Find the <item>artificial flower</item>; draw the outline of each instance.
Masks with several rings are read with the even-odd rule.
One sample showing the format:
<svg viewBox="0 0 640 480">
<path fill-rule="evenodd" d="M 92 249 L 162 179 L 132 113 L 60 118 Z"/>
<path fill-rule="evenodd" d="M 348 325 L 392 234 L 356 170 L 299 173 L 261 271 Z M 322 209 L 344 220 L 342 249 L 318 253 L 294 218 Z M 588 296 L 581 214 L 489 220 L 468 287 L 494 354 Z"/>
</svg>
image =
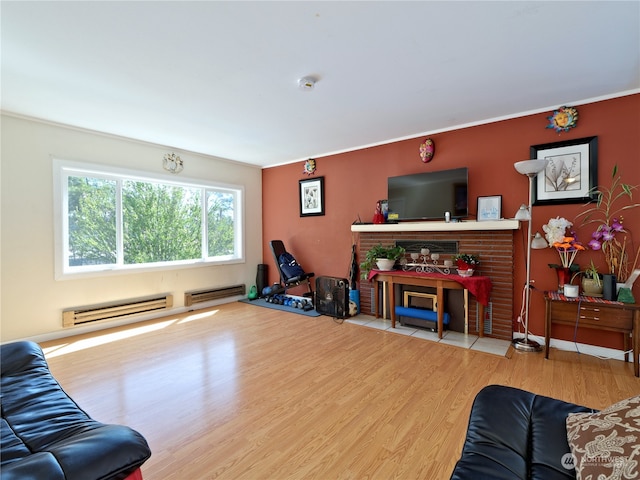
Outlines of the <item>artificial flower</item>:
<svg viewBox="0 0 640 480">
<path fill-rule="evenodd" d="M 592 234 L 592 238 L 588 244 L 591 249 L 595 251 L 602 250 L 608 267 L 610 272 L 614 274 L 617 272 L 619 275 L 622 262 L 626 257 L 626 235 L 621 241 L 616 238 L 616 233 L 626 233 L 623 227 L 621 219 L 613 218 L 611 225 L 604 223 L 599 225 Z"/>
<path fill-rule="evenodd" d="M 558 252 L 561 259 L 562 266 L 565 268 L 569 268 L 572 264 L 579 250 L 580 251 L 585 250 L 585 247 L 573 237 L 569 236 L 570 237 L 563 237 L 563 240 L 560 242 L 556 242 L 552 245 Z"/>
<path fill-rule="evenodd" d="M 478 256 L 474 254 L 458 253 L 452 257 L 452 261 L 453 260 L 457 262 L 459 261 L 467 265 L 475 267 L 479 265 L 480 261 Z"/>
<path fill-rule="evenodd" d="M 566 219 L 562 217 L 556 217 L 549 220 L 547 224 L 542 227 L 547 241 L 550 246 L 551 246 L 555 243 L 563 242 L 562 241 L 566 235 L 566 230 L 572 226 L 573 224 Z"/>
<path fill-rule="evenodd" d="M 545 232 L 545 236 L 550 247 L 554 247 L 560 256 L 562 268 L 570 268 L 578 252 L 586 249 L 577 239 L 573 231 L 567 235 L 567 231 L 573 224 L 564 218 L 560 217 L 556 217 L 549 220 L 547 224 L 542 227 Z"/>
</svg>

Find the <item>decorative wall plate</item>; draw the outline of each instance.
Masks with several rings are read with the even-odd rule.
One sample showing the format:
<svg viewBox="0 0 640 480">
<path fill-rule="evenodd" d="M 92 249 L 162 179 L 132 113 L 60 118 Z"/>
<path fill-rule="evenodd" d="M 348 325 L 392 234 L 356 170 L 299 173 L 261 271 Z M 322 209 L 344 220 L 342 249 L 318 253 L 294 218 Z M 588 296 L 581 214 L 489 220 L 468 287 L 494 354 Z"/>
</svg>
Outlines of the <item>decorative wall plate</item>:
<svg viewBox="0 0 640 480">
<path fill-rule="evenodd" d="M 558 133 L 568 131 L 576 126 L 578 118 L 578 111 L 573 107 L 564 106 L 553 112 L 553 114 L 547 118 L 550 122 L 546 128 L 552 128 Z"/>
<path fill-rule="evenodd" d="M 172 153 L 164 155 L 163 160 L 163 168 L 168 171 L 175 174 L 179 173 L 183 170 L 184 166 L 183 160 L 177 154 L 172 152 Z"/>
<path fill-rule="evenodd" d="M 316 161 L 313 159 L 308 159 L 304 164 L 303 173 L 309 175 L 314 174 L 316 170 Z"/>
<path fill-rule="evenodd" d="M 427 139 L 422 143 L 420 145 L 420 155 L 422 162 L 427 163 L 432 160 L 435 153 L 435 145 L 432 139 Z"/>
</svg>

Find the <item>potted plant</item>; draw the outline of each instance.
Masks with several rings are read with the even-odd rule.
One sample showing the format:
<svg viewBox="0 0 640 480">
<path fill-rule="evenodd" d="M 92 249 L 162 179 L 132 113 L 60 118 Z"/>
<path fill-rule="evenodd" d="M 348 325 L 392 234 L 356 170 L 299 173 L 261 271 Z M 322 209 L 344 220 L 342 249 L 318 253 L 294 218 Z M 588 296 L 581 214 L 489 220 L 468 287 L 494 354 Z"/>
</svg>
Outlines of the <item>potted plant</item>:
<svg viewBox="0 0 640 480">
<path fill-rule="evenodd" d="M 633 201 L 633 191 L 638 189 L 638 185 L 631 185 L 622 182 L 622 177 L 616 164 L 612 170 L 610 187 L 599 186 L 594 189 L 596 200 L 595 204 L 587 204 L 587 209 L 578 214 L 576 218 L 582 218 L 582 227 L 592 223 L 595 227 L 588 245 L 593 251 L 602 251 L 608 270 L 608 274 L 615 275 L 618 282 L 624 282 L 636 267 L 640 254 L 640 250 L 634 252 L 629 232 L 624 228 L 622 216 L 626 210 L 633 209 L 640 206 L 640 204 Z"/>
<path fill-rule="evenodd" d="M 451 258 L 456 263 L 458 271 L 471 271 L 471 275 L 475 269 L 479 266 L 480 262 L 478 256 L 474 254 L 462 253 L 458 253 Z"/>
<path fill-rule="evenodd" d="M 371 269 L 386 270 L 392 270 L 395 262 L 403 257 L 405 253 L 405 248 L 400 246 L 383 246 L 382 244 L 378 244 L 366 252 L 365 260 L 360 265 L 362 279 L 367 279 Z"/>
<path fill-rule="evenodd" d="M 602 296 L 603 286 L 602 280 L 599 273 L 597 268 L 592 259 L 590 264 L 582 273 L 582 285 L 583 293 L 587 296 Z"/>
</svg>

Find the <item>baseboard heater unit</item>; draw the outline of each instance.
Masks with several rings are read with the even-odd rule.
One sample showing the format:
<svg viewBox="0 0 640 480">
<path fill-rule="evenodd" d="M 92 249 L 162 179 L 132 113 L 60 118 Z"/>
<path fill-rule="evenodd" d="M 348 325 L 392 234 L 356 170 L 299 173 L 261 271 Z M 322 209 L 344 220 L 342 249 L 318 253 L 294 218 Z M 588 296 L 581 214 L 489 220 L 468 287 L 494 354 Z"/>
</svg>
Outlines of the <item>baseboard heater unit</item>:
<svg viewBox="0 0 640 480">
<path fill-rule="evenodd" d="M 173 305 L 173 296 L 169 294 L 165 294 L 160 296 L 147 297 L 135 299 L 130 299 L 97 305 L 79 307 L 63 310 L 63 327 L 69 327 L 87 323 L 106 320 L 171 308 Z"/>
<path fill-rule="evenodd" d="M 241 284 L 237 285 L 210 289 L 185 292 L 184 299 L 184 305 L 188 307 L 198 303 L 206 302 L 225 298 L 244 295 L 246 294 L 246 284 Z"/>
</svg>

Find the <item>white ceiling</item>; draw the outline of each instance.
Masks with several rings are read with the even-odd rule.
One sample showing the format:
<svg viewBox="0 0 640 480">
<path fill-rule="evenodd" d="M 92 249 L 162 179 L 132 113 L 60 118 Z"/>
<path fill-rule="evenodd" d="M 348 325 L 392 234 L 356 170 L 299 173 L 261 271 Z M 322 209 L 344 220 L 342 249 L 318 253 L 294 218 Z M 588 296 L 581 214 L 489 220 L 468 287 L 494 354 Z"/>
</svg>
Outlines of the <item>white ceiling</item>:
<svg viewBox="0 0 640 480">
<path fill-rule="evenodd" d="M 187 150 L 263 166 L 276 165 L 513 116 L 637 91 L 640 87 L 640 1 L 603 1 L 497 2 L 429 1 L 281 2 L 261 1 L 23 2 L 1 1 L 1 106 L 4 111 L 156 143 L 178 151 Z M 300 91 L 297 79 L 310 74 L 318 79 L 314 91 Z"/>
</svg>

